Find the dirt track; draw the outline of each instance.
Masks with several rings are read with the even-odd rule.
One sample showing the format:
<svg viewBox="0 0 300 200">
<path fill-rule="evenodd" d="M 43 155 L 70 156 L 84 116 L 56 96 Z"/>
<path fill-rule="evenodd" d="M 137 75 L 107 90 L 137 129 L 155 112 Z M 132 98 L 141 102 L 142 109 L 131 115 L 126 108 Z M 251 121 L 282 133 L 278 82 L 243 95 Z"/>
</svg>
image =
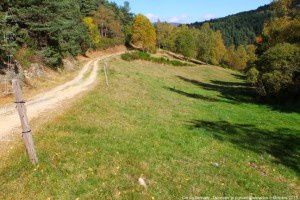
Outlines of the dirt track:
<svg viewBox="0 0 300 200">
<path fill-rule="evenodd" d="M 91 89 L 97 79 L 97 74 L 99 67 L 99 61 L 115 56 L 122 54 L 120 53 L 116 53 L 111 55 L 101 57 L 90 61 L 85 65 L 77 76 L 72 80 L 49 91 L 38 95 L 33 98 L 26 103 L 27 111 L 28 116 L 29 120 L 39 117 L 40 114 L 46 111 L 52 110 L 61 105 L 61 103 L 67 100 L 75 97 L 81 93 L 87 90 Z M 0 141 L 4 141 L 12 138 L 12 136 L 15 130 L 19 129 L 20 123 L 18 115 L 16 110 L 15 105 L 12 104 L 7 106 L 0 108 Z"/>
</svg>

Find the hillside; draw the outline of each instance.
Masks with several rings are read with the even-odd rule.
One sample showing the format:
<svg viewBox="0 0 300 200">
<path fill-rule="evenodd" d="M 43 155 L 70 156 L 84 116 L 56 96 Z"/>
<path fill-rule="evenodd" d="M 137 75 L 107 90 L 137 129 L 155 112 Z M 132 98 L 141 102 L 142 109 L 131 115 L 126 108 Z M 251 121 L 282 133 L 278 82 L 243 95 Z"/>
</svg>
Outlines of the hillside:
<svg viewBox="0 0 300 200">
<path fill-rule="evenodd" d="M 226 46 L 229 46 L 233 44 L 236 46 L 241 45 L 251 44 L 255 42 L 255 37 L 262 33 L 264 23 L 271 18 L 272 14 L 270 10 L 270 5 L 263 6 L 258 8 L 259 9 L 239 13 L 222 18 L 210 20 L 211 21 L 197 22 L 193 23 L 188 26 L 195 27 L 199 27 L 208 22 L 213 30 L 219 30 L 222 32 L 223 36 Z"/>
<path fill-rule="evenodd" d="M 300 118 L 299 113 L 278 112 L 271 107 L 255 103 L 251 94 L 251 89 L 246 85 L 238 72 L 213 66 L 193 66 L 177 67 L 142 61 L 125 62 L 119 58 L 114 58 L 109 63 L 110 85 L 106 86 L 103 72 L 99 73 L 99 86 L 65 112 L 34 129 L 36 146 L 40 162 L 38 166 L 31 166 L 21 143 L 10 150 L 10 154 L 2 159 L 0 165 L 0 199 L 179 199 L 186 196 L 250 196 L 290 196 L 297 195 L 299 183 L 299 152 L 297 148 L 300 132 L 299 122 Z M 147 189 L 139 184 L 139 177 L 145 180 Z"/>
</svg>

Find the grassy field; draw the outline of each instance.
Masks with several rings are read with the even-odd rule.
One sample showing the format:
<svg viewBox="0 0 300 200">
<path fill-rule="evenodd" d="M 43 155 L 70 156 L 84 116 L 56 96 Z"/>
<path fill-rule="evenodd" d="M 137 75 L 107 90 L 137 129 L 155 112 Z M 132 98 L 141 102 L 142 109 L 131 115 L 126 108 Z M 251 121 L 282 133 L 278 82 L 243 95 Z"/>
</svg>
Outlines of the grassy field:
<svg viewBox="0 0 300 200">
<path fill-rule="evenodd" d="M 300 160 L 299 155 L 300 133 L 300 114 L 287 109 L 255 103 L 252 97 L 253 92 L 243 81 L 241 75 L 233 71 L 211 66 L 176 67 L 156 64 L 142 61 L 126 62 L 116 58 L 110 64 L 110 88 L 105 87 L 104 75 L 101 71 L 99 86 L 64 113 L 35 130 L 35 139 L 40 162 L 36 168 L 28 162 L 21 143 L 0 165 L 0 199 L 181 199 L 186 197 L 215 196 L 288 196 L 299 195 Z M 137 184 L 140 177 L 144 178 L 147 184 L 147 189 Z"/>
</svg>

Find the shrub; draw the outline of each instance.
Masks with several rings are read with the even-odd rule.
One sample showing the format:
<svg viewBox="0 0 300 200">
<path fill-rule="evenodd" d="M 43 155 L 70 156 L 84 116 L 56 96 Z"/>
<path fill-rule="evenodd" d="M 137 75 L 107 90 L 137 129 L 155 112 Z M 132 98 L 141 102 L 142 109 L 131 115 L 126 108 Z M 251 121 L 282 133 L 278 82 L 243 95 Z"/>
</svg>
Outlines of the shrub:
<svg viewBox="0 0 300 200">
<path fill-rule="evenodd" d="M 151 57 L 151 55 L 149 53 L 140 51 L 136 51 L 138 52 L 126 53 L 121 55 L 121 58 L 126 61 L 141 60 L 151 61 L 156 63 L 165 64 L 176 66 L 190 66 L 190 64 L 182 62 L 175 60 L 171 60 L 167 58 L 162 57 L 156 58 L 158 57 Z"/>
<path fill-rule="evenodd" d="M 15 59 L 20 63 L 22 67 L 26 69 L 29 68 L 31 63 L 33 62 L 37 62 L 38 59 L 36 58 L 37 56 L 35 54 L 34 50 L 31 49 L 26 47 L 21 47 L 23 48 L 20 48 L 17 52 L 15 56 Z"/>
<path fill-rule="evenodd" d="M 133 59 L 130 53 L 125 53 L 121 55 L 121 58 L 126 61 L 131 61 L 136 59 Z"/>
<path fill-rule="evenodd" d="M 146 52 L 138 51 L 139 52 L 135 52 L 137 53 L 137 57 L 138 57 L 143 60 L 150 60 L 151 59 L 151 55 L 150 54 Z"/>
<path fill-rule="evenodd" d="M 124 43 L 124 39 L 122 38 L 109 38 L 104 37 L 100 38 L 100 40 L 96 47 L 99 49 L 107 49 L 114 46 L 119 45 Z"/>
<path fill-rule="evenodd" d="M 144 52 L 136 51 L 138 52 L 126 53 L 121 55 L 121 58 L 126 61 L 131 61 L 140 59 L 143 60 L 150 60 L 151 57 L 150 54 L 149 54 L 145 52 Z"/>
</svg>

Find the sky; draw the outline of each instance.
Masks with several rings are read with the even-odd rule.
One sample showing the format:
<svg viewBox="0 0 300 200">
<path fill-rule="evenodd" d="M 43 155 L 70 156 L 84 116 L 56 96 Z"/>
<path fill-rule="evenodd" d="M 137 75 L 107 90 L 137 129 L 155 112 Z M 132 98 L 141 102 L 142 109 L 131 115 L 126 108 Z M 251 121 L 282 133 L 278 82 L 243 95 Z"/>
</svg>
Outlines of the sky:
<svg viewBox="0 0 300 200">
<path fill-rule="evenodd" d="M 140 13 L 146 15 L 152 22 L 156 22 L 157 20 L 170 22 L 177 23 L 188 23 L 222 17 L 244 11 L 253 10 L 260 6 L 267 4 L 271 2 L 271 0 L 126 0 L 130 3 L 131 11 L 136 14 Z M 123 5 L 125 0 L 110 0 L 115 2 L 120 5 Z"/>
</svg>

